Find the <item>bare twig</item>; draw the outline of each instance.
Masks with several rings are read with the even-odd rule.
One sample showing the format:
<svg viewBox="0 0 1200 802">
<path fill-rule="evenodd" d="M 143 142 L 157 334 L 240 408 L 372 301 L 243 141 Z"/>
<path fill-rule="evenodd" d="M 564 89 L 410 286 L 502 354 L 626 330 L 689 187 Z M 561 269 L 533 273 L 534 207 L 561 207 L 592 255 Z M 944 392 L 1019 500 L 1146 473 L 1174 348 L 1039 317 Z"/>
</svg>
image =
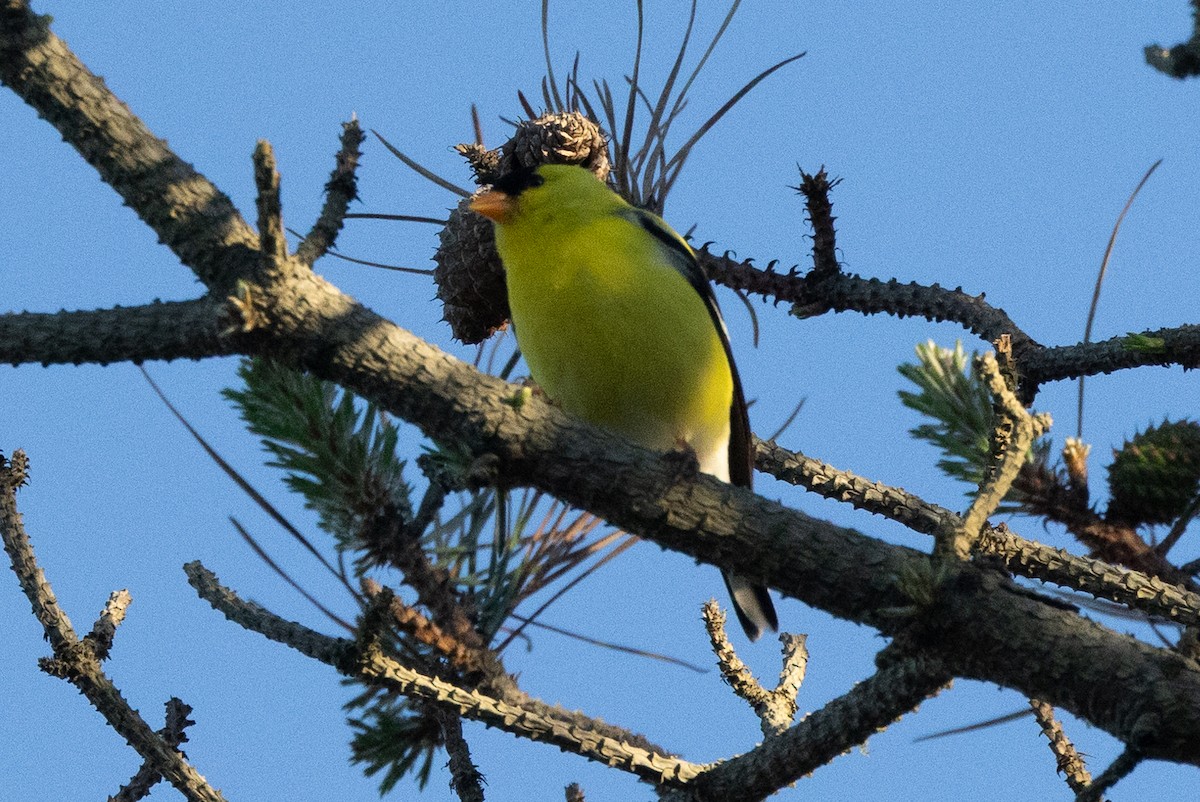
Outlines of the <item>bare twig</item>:
<svg viewBox="0 0 1200 802">
<path fill-rule="evenodd" d="M 794 717 L 798 706 L 797 701 L 799 691 L 805 678 L 809 656 L 806 644 L 807 634 L 792 634 L 784 632 L 779 635 L 782 654 L 782 665 L 778 682 L 772 693 L 781 699 L 785 698 L 789 700 L 790 713 L 786 719 L 789 726 Z"/>
<path fill-rule="evenodd" d="M 188 718 L 192 711 L 191 707 L 173 696 L 165 703 L 166 713 L 164 727 L 157 732 L 168 745 L 177 748 L 187 741 L 186 728 L 195 723 Z M 108 802 L 135 802 L 148 796 L 152 789 L 163 777 L 151 761 L 146 760 L 135 775 L 120 790 L 117 794 L 110 798 Z"/>
<path fill-rule="evenodd" d="M 943 554 L 951 554 L 965 560 L 979 539 L 987 519 L 996 509 L 1007 494 L 1026 460 L 1032 442 L 1049 428 L 1051 421 L 1048 414 L 1031 415 L 1016 397 L 1003 375 L 995 355 L 988 353 L 977 359 L 977 370 L 987 384 L 995 402 L 997 413 L 992 439 L 992 463 L 960 527 L 939 538 L 936 548 Z M 1008 339 L 1006 335 L 1000 339 L 1002 353 L 1007 351 Z"/>
<path fill-rule="evenodd" d="M 749 703 L 757 711 L 767 703 L 769 693 L 757 681 L 744 663 L 737 655 L 726 634 L 725 627 L 726 616 L 714 599 L 710 599 L 702 606 L 702 617 L 710 639 L 710 643 L 717 660 L 721 675 L 737 695 Z"/>
<path fill-rule="evenodd" d="M 395 625 L 418 641 L 430 647 L 447 659 L 455 669 L 465 675 L 481 675 L 493 677 L 503 674 L 504 670 L 497 655 L 490 650 L 467 645 L 443 630 L 434 622 L 404 602 L 388 589 L 369 579 L 363 579 L 363 591 L 367 598 L 386 607 Z"/>
<path fill-rule="evenodd" d="M 628 771 L 650 782 L 670 784 L 684 783 L 698 775 L 703 767 L 645 747 L 646 741 L 627 733 L 618 739 L 602 733 L 613 728 L 577 714 L 569 715 L 544 705 L 515 705 L 479 691 L 469 690 L 412 669 L 383 654 L 377 646 L 328 637 L 297 623 L 284 620 L 253 602 L 245 601 L 219 583 L 217 577 L 197 562 L 184 565 L 190 581 L 198 594 L 235 623 L 332 666 L 348 675 L 382 683 L 392 690 L 421 701 L 436 704 L 456 714 L 535 741 L 543 741 L 588 758 Z"/>
<path fill-rule="evenodd" d="M 1134 770 L 1143 760 L 1141 753 L 1133 747 L 1127 746 L 1123 752 L 1085 789 L 1077 793 L 1076 802 L 1103 802 L 1103 795 L 1118 782 Z"/>
<path fill-rule="evenodd" d="M 777 736 L 790 727 L 797 710 L 797 697 L 805 672 L 808 655 L 804 644 L 806 635 L 793 636 L 783 632 L 780 636 L 783 647 L 783 664 L 778 685 L 770 692 L 760 684 L 737 655 L 725 632 L 726 616 L 715 600 L 711 599 L 702 606 L 702 615 L 722 677 L 738 695 L 750 705 L 758 716 L 765 737 Z"/>
<path fill-rule="evenodd" d="M 1036 699 L 1030 699 L 1029 704 L 1044 734 L 1048 739 L 1050 748 L 1056 759 L 1058 771 L 1064 775 L 1069 786 L 1077 795 L 1091 784 L 1092 779 L 1083 760 L 1055 717 L 1053 706 Z"/>
<path fill-rule="evenodd" d="M 914 709 L 927 698 L 937 693 L 949 683 L 950 675 L 938 660 L 915 656 L 897 659 L 822 708 L 810 714 L 781 735 L 766 739 L 763 744 L 747 753 L 714 766 L 693 782 L 690 788 L 664 798 L 672 800 L 698 800 L 717 799 L 736 802 L 760 799 L 797 780 L 852 748 Z"/>
<path fill-rule="evenodd" d="M 442 741 L 449 756 L 448 767 L 451 775 L 450 786 L 462 802 L 484 802 L 483 785 L 485 781 L 483 775 L 473 763 L 468 744 L 463 735 L 461 718 L 453 713 L 436 705 L 426 705 L 442 730 Z"/>
<path fill-rule="evenodd" d="M 151 728 L 127 702 L 102 670 L 100 661 L 88 641 L 78 639 L 69 619 L 59 606 L 49 583 L 37 562 L 15 502 L 15 491 L 24 483 L 29 463 L 22 451 L 13 454 L 11 463 L 0 458 L 0 533 L 21 587 L 32 604 L 35 616 L 42 625 L 55 656 L 41 660 L 41 666 L 47 673 L 70 681 L 106 719 L 111 727 L 192 802 L 222 802 L 223 798 L 183 757 L 179 751 Z"/>
<path fill-rule="evenodd" d="M 836 238 L 831 203 L 829 199 L 829 192 L 840 180 L 830 180 L 823 166 L 814 176 L 801 171 L 802 182 L 798 190 L 805 196 L 808 219 L 813 231 L 813 269 L 805 278 L 818 283 L 840 272 L 836 251 Z"/>
<path fill-rule="evenodd" d="M 272 147 L 266 140 L 259 140 L 254 153 L 254 175 L 257 192 L 256 200 L 260 249 L 263 262 L 263 269 L 269 273 L 277 272 L 287 257 L 287 246 L 282 215 L 280 192 L 280 180 Z"/>
<path fill-rule="evenodd" d="M 296 248 L 296 257 L 303 264 L 310 266 L 333 246 L 347 216 L 347 211 L 351 202 L 357 199 L 357 182 L 356 171 L 361 154 L 360 147 L 365 137 L 355 117 L 343 124 L 341 144 L 331 176 L 325 187 L 326 199 L 321 212 L 313 227 Z"/>
<path fill-rule="evenodd" d="M 96 621 L 90 633 L 83 638 L 89 644 L 98 660 L 102 661 L 108 658 L 117 629 L 124 619 L 129 605 L 132 601 L 132 597 L 128 590 L 122 589 L 111 594 L 100 617 Z"/>
</svg>

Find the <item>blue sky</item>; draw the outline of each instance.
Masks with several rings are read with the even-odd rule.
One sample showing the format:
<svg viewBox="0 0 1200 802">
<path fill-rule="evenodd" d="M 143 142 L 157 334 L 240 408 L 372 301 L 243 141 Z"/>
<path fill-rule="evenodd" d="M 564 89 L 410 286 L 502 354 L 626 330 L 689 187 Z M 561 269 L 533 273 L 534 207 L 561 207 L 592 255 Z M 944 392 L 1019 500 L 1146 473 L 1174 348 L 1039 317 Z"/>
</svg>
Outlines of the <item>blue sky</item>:
<svg viewBox="0 0 1200 802">
<path fill-rule="evenodd" d="M 1190 8 L 1180 2 L 976 5 L 931 3 L 815 4 L 747 1 L 694 89 L 688 115 L 696 125 L 760 68 L 802 49 L 809 55 L 764 82 L 700 144 L 665 209 L 669 222 L 746 258 L 809 264 L 796 165 L 843 178 L 833 195 L 841 257 L 849 271 L 981 291 L 1043 344 L 1073 343 L 1081 337 L 1092 284 L 1116 213 L 1151 162 L 1164 159 L 1124 224 L 1096 323 L 1095 338 L 1195 321 L 1195 259 L 1200 250 L 1200 159 L 1193 139 L 1200 84 L 1172 81 L 1142 64 L 1142 47 L 1187 38 Z M 347 614 L 351 604 L 211 464 L 128 364 L 109 367 L 0 367 L 0 450 L 27 449 L 34 481 L 18 498 L 41 562 L 76 627 L 88 627 L 110 591 L 127 586 L 135 599 L 107 668 L 126 695 L 157 727 L 164 699 L 177 694 L 195 708 L 187 754 L 228 799 L 376 799 L 376 783 L 349 764 L 342 704 L 349 696 L 332 670 L 228 624 L 188 589 L 180 565 L 199 558 L 228 584 L 282 614 L 321 627 L 324 622 L 244 546 L 227 519 L 235 515 L 286 565 Z M 503 142 L 519 89 L 534 97 L 543 69 L 536 2 L 336 3 L 76 4 L 41 1 L 34 8 L 55 15 L 54 30 L 144 121 L 254 219 L 250 155 L 258 138 L 273 142 L 282 176 L 285 221 L 303 231 L 317 215 L 340 128 L 351 112 L 430 168 L 465 185 L 469 174 L 450 146 L 471 137 L 469 105 L 478 104 L 489 146 Z M 937 454 L 906 435 L 918 419 L 898 403 L 896 367 L 925 339 L 984 347 L 953 325 L 848 314 L 801 321 L 758 303 L 763 340 L 752 348 L 749 318 L 734 296 L 719 290 L 759 434 L 774 431 L 801 397 L 808 400 L 783 444 L 953 508 L 965 506 L 962 489 L 933 469 Z M 200 286 L 55 132 L 7 90 L 0 92 L 1 165 L 0 306 L 45 311 L 196 297 Z M 1020 708 L 1018 694 L 962 681 L 901 723 L 779 796 L 784 799 L 1068 798 L 1032 720 L 926 744 L 913 738 Z M 543 634 L 507 659 L 528 692 L 630 727 L 698 762 L 744 751 L 758 740 L 757 723 L 712 673 L 697 675 Z M 43 636 L 11 578 L 0 583 L 5 648 L 0 651 L 0 770 L 11 798 L 73 801 L 115 792 L 141 762 L 70 687 L 35 670 Z M 546 620 L 592 635 L 707 663 L 699 604 L 723 592 L 716 570 L 643 544 L 579 586 Z M 591 801 L 652 797 L 631 779 L 550 748 L 470 725 L 466 731 L 492 800 L 557 799 L 568 782 L 581 782 Z M 1149 369 L 1090 380 L 1086 420 L 1095 497 L 1102 497 L 1108 450 L 1148 423 L 1195 414 L 1196 378 L 1177 369 Z M 295 520 L 315 533 L 314 520 L 287 493 L 218 391 L 234 383 L 235 359 L 149 365 L 152 374 L 207 437 Z M 809 633 L 811 660 L 800 708 L 811 711 L 868 675 L 881 638 L 787 600 L 778 605 L 784 628 Z M 582 51 L 582 74 L 619 84 L 632 56 L 634 1 L 597 5 L 562 1 L 551 4 L 551 43 L 559 67 Z M 452 343 L 428 279 L 360 268 L 326 258 L 317 270 L 382 315 L 467 359 L 475 352 Z M 455 201 L 368 141 L 360 173 L 361 210 L 439 216 Z M 359 257 L 427 268 L 438 240 L 433 226 L 352 221 L 338 245 Z M 924 548 L 927 541 L 894 525 L 763 479 L 760 493 L 888 540 Z M 647 2 L 646 83 L 654 87 L 667 70 L 686 17 L 686 2 Z M 1195 770 L 1149 764 L 1118 787 L 1117 799 L 1145 798 L 1195 786 Z M 1055 415 L 1055 444 L 1075 429 L 1074 384 L 1046 386 L 1035 407 Z M 1109 736 L 1067 716 L 1066 729 L 1099 772 L 1118 750 Z M 777 646 L 767 638 L 744 653 L 761 677 L 777 674 Z M 1018 519 L 1021 534 L 1067 546 L 1061 532 Z M 725 9 L 704 5 L 698 24 L 700 41 L 717 27 Z M 424 799 L 452 799 L 444 773 L 436 773 Z M 1179 559 L 1200 557 L 1194 538 L 1183 540 Z M 421 441 L 407 428 L 405 446 L 415 457 Z M 151 799 L 178 798 L 161 786 Z"/>
</svg>

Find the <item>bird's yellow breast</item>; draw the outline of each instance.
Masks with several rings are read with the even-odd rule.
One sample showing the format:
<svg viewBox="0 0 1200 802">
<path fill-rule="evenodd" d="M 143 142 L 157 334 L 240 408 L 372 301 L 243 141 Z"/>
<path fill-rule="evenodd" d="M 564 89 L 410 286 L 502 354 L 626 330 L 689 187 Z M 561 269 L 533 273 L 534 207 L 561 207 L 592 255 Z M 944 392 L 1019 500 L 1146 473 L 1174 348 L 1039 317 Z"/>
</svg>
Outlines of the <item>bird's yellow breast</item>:
<svg viewBox="0 0 1200 802">
<path fill-rule="evenodd" d="M 734 379 L 715 323 L 704 300 L 661 252 L 662 246 L 625 217 L 607 214 L 582 226 L 553 226 L 554 236 L 528 240 L 518 231 L 498 230 L 497 244 L 506 267 L 509 297 L 517 339 L 532 375 L 548 395 L 570 413 L 620 433 L 651 449 L 668 450 L 685 441 L 695 449 L 703 470 L 727 479 L 729 425 Z"/>
</svg>

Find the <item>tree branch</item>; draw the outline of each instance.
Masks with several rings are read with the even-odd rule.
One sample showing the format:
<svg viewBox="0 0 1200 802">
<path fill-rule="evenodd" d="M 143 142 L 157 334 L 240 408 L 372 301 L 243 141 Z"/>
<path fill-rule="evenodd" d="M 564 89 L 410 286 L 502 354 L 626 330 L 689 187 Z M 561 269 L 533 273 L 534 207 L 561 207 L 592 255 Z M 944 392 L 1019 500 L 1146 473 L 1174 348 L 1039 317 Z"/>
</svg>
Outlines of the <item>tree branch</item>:
<svg viewBox="0 0 1200 802">
<path fill-rule="evenodd" d="M 761 295 L 770 300 L 794 303 L 794 312 L 805 318 L 828 312 L 852 311 L 867 315 L 884 313 L 900 317 L 919 317 L 932 321 L 953 321 L 989 343 L 1003 334 L 1011 334 L 1014 357 L 1021 366 L 1019 396 L 1028 404 L 1043 383 L 1150 365 L 1180 365 L 1187 368 L 1200 367 L 1200 325 L 1186 325 L 1113 338 L 1105 341 L 1048 347 L 1040 344 L 1022 331 L 1003 310 L 987 304 L 982 294 L 974 297 L 956 289 L 864 277 L 845 273 L 820 276 L 818 281 L 807 275 L 755 268 L 749 260 L 740 263 L 726 255 L 717 255 L 701 249 L 697 255 L 711 279 L 736 290 Z"/>
<path fill-rule="evenodd" d="M 336 157 L 336 164 L 329 181 L 326 185 L 326 201 L 317 222 L 296 249 L 296 256 L 301 262 L 310 266 L 333 246 L 343 225 L 350 203 L 357 199 L 357 182 L 356 171 L 361 153 L 359 149 L 365 138 L 356 118 L 344 124 L 340 150 Z"/>
<path fill-rule="evenodd" d="M 179 258 L 208 286 L 229 287 L 234 276 L 244 275 L 256 255 L 258 237 L 237 212 L 230 199 L 168 148 L 91 72 L 50 29 L 48 18 L 36 15 L 23 0 L 0 0 L 0 79 L 61 134 Z"/>
<path fill-rule="evenodd" d="M 696 255 L 712 279 L 730 288 L 793 304 L 800 308 L 802 317 L 810 317 L 828 311 L 855 311 L 864 314 L 886 313 L 899 317 L 920 317 L 933 321 L 954 321 L 989 343 L 1006 333 L 1012 335 L 1015 356 L 1023 360 L 1025 352 L 1040 346 L 1020 329 L 1003 310 L 988 305 L 982 296 L 970 296 L 959 288 L 951 290 L 936 285 L 926 286 L 913 282 L 902 283 L 895 279 L 886 281 L 844 273 L 821 275 L 819 282 L 794 273 L 782 274 L 753 267 L 749 260 L 739 263 L 726 255 L 720 256 L 701 250 Z"/>
<path fill-rule="evenodd" d="M 109 725 L 191 802 L 223 802 L 224 798 L 189 764 L 175 747 L 152 729 L 128 703 L 102 669 L 99 657 L 88 640 L 78 638 L 69 619 L 59 606 L 51 586 L 38 564 L 16 505 L 15 492 L 26 480 L 28 462 L 23 452 L 17 451 L 10 462 L 0 457 L 0 536 L 22 589 L 32 604 L 34 615 L 42 625 L 55 657 L 41 660 L 41 667 L 50 674 L 71 682 L 105 718 Z M 102 631 L 106 627 L 98 623 L 96 629 Z"/>
<path fill-rule="evenodd" d="M 183 302 L 152 302 L 143 306 L 49 313 L 27 312 L 0 314 L 0 362 L 10 364 L 109 364 L 123 362 L 138 364 L 150 360 L 196 359 L 240 353 L 231 341 L 221 336 L 228 317 L 225 304 L 207 297 Z"/>
<path fill-rule="evenodd" d="M 173 696 L 165 703 L 166 713 L 164 727 L 157 732 L 169 746 L 177 748 L 188 740 L 185 728 L 195 723 L 188 718 L 192 711 L 191 707 Z M 162 778 L 162 774 L 151 760 L 146 760 L 136 774 L 108 802 L 136 802 L 148 796 L 152 789 Z"/>
<path fill-rule="evenodd" d="M 738 802 L 760 799 L 802 778 L 916 708 L 922 701 L 938 692 L 950 682 L 950 673 L 935 659 L 904 656 L 853 687 L 850 691 L 809 715 L 784 733 L 768 740 L 751 752 L 718 764 L 697 777 L 688 789 L 666 798 L 675 802 L 710 800 Z"/>
<path fill-rule="evenodd" d="M 1120 603 L 1153 615 L 1187 624 L 1200 623 L 1200 595 L 1157 576 L 1096 559 L 1088 558 L 1022 538 L 1002 525 L 984 528 L 979 545 L 979 553 L 1002 558 L 1007 569 L 1015 574 L 1052 583 Z M 926 501 L 904 490 L 860 477 L 798 452 L 792 452 L 773 442 L 757 440 L 756 467 L 769 475 L 805 488 L 823 497 L 837 500 L 900 523 L 916 532 L 930 535 L 959 526 L 959 516 L 949 510 Z M 1171 577 L 1185 572 L 1172 569 Z"/>
<path fill-rule="evenodd" d="M 1060 722 L 1055 718 L 1052 706 L 1032 698 L 1029 702 L 1038 723 L 1049 742 L 1050 748 L 1055 757 L 1057 770 L 1065 776 L 1066 781 L 1073 792 L 1078 794 L 1091 785 L 1092 779 L 1084 761 L 1064 731 Z"/>
<path fill-rule="evenodd" d="M 214 574 L 197 562 L 185 565 L 189 580 L 200 596 L 234 623 L 330 665 L 347 675 L 377 681 L 404 695 L 436 705 L 453 713 L 531 740 L 548 742 L 560 748 L 627 771 L 653 783 L 685 782 L 698 774 L 703 767 L 664 754 L 644 749 L 623 739 L 615 739 L 602 734 L 603 727 L 589 727 L 583 717 L 560 718 L 546 705 L 539 712 L 516 706 L 482 692 L 469 690 L 414 670 L 383 654 L 378 647 L 323 635 L 294 622 L 288 622 L 253 602 L 245 601 L 221 585 Z"/>
</svg>

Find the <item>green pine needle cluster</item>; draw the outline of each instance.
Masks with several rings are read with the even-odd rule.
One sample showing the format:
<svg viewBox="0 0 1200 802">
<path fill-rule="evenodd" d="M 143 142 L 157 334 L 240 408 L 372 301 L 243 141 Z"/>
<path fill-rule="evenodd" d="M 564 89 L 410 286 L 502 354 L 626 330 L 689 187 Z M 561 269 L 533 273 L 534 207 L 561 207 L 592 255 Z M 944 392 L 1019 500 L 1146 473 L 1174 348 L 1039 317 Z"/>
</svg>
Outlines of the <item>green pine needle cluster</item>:
<svg viewBox="0 0 1200 802">
<path fill-rule="evenodd" d="M 914 437 L 932 444 L 944 455 L 937 463 L 938 467 L 949 476 L 977 487 L 982 480 L 989 453 L 989 438 L 994 416 L 991 397 L 984 383 L 975 371 L 973 363 L 974 353 L 967 356 L 959 340 L 953 350 L 942 348 L 931 340 L 916 347 L 918 363 L 906 363 L 898 366 L 898 372 L 918 387 L 918 392 L 901 390 L 898 395 L 904 405 L 921 413 L 934 421 L 913 428 L 910 432 Z"/>
<path fill-rule="evenodd" d="M 303 496 L 306 506 L 317 512 L 321 528 L 333 535 L 340 549 L 354 548 L 367 520 L 379 510 L 390 507 L 406 518 L 411 518 L 410 487 L 403 477 L 405 463 L 396 457 L 398 430 L 372 403 L 359 409 L 354 395 L 331 384 L 263 358 L 245 359 L 238 371 L 245 389 L 228 389 L 223 392 L 238 408 L 249 430 L 262 438 L 263 447 L 273 456 L 268 464 L 285 470 L 287 487 Z"/>
<path fill-rule="evenodd" d="M 420 788 L 425 788 L 432 771 L 436 749 L 441 742 L 442 734 L 435 721 L 419 712 L 407 698 L 379 696 L 368 691 L 346 707 L 365 707 L 362 717 L 348 719 L 354 733 L 351 743 L 351 761 L 363 765 L 364 774 L 369 777 L 381 774 L 379 789 L 381 796 L 388 794 L 400 780 L 411 773 Z"/>
<path fill-rule="evenodd" d="M 270 456 L 268 464 L 283 469 L 287 486 L 302 496 L 340 552 L 349 554 L 359 576 L 377 565 L 428 571 L 389 557 L 389 541 L 379 541 L 379 521 L 396 523 L 395 537 L 413 539 L 432 565 L 448 574 L 452 592 L 485 642 L 492 645 L 519 605 L 542 588 L 598 566 L 631 540 L 616 532 L 598 532 L 600 520 L 572 510 L 534 490 L 501 491 L 469 481 L 478 459 L 452 444 L 428 446 L 416 462 L 428 481 L 421 503 L 414 505 L 403 462 L 398 456 L 399 429 L 379 408 L 332 384 L 265 359 L 247 359 L 238 370 L 243 387 L 224 391 Z M 352 761 L 363 764 L 367 775 L 380 774 L 382 794 L 410 773 L 423 785 L 428 778 L 442 734 L 418 706 L 368 685 L 345 707 L 352 712 Z M 436 671 L 443 658 L 399 628 L 381 632 L 381 647 L 404 662 Z M 340 567 L 336 570 L 349 588 L 350 580 Z"/>
<path fill-rule="evenodd" d="M 916 347 L 917 362 L 901 364 L 897 371 L 916 386 L 917 392 L 902 390 L 898 393 L 902 403 L 931 419 L 930 423 L 920 424 L 909 431 L 911 435 L 934 446 L 943 454 L 936 464 L 946 475 L 969 485 L 968 496 L 978 488 L 983 479 L 990 455 L 989 441 L 994 421 L 993 401 L 985 383 L 974 368 L 975 353 L 967 354 L 958 340 L 953 349 L 942 348 L 931 340 Z M 1045 462 L 1049 456 L 1050 442 L 1043 438 L 1031 448 L 1029 457 L 1031 461 Z M 1016 511 L 1020 496 L 1019 491 L 1010 491 L 1007 504 L 1000 506 L 1001 511 Z"/>
</svg>

